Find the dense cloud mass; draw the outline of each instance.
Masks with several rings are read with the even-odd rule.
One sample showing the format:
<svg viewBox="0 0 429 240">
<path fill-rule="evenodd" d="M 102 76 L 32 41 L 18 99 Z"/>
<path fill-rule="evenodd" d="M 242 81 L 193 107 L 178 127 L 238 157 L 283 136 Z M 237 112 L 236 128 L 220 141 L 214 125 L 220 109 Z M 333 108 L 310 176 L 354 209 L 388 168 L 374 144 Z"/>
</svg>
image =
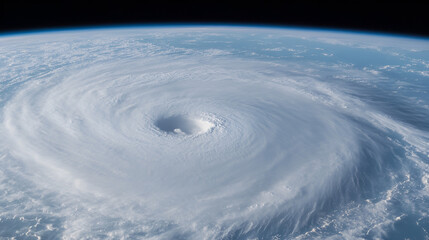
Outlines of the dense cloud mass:
<svg viewBox="0 0 429 240">
<path fill-rule="evenodd" d="M 79 30 L 2 36 L 0 42 L 0 236 L 23 238 L 106 239 L 290 239 L 420 238 L 429 237 L 429 83 L 429 45 L 428 40 L 334 32 L 242 27 L 200 27 L 159 27 Z"/>
</svg>

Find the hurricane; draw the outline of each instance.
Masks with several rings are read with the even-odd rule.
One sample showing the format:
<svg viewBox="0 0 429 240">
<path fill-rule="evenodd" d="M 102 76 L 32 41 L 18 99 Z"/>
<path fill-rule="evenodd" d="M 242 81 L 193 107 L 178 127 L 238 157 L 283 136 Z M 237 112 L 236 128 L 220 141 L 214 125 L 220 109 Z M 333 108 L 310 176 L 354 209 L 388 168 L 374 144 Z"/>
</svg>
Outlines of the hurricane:
<svg viewBox="0 0 429 240">
<path fill-rule="evenodd" d="M 130 27 L 62 30 L 4 35 L 0 37 L 0 236 L 6 239 L 364 239 L 429 239 L 429 40 L 420 38 L 310 29 L 240 26 L 140 26 Z"/>
</svg>

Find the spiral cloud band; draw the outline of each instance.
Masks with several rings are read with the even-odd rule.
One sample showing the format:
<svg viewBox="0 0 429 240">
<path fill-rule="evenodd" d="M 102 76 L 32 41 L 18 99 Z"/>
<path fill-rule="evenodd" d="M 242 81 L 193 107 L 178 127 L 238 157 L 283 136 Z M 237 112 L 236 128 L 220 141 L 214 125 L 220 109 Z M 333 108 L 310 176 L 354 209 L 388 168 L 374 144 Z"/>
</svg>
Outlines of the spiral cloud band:
<svg viewBox="0 0 429 240">
<path fill-rule="evenodd" d="M 286 29 L 235 27 L 196 27 L 158 27 L 64 31 L 6 36 L 0 38 L 0 190 L 0 233 L 1 237 L 87 239 L 324 239 L 387 238 L 401 234 L 405 237 L 428 237 L 429 225 L 429 103 L 428 90 L 429 46 L 427 40 L 357 34 Z"/>
</svg>

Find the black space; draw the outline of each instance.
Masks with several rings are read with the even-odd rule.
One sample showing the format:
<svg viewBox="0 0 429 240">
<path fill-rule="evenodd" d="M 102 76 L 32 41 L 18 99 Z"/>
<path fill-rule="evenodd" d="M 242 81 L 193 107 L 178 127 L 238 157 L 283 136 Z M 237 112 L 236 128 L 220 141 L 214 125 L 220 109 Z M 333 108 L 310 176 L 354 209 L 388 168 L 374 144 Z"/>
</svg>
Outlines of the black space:
<svg viewBox="0 0 429 240">
<path fill-rule="evenodd" d="M 20 1 L 0 0 L 0 31 L 2 32 L 51 28 L 122 24 L 190 23 L 206 23 L 263 24 L 293 26 L 333 28 L 413 35 L 429 37 L 429 5 L 423 1 L 419 3 L 405 2 L 384 2 L 346 1 L 341 3 L 309 1 L 292 1 L 272 3 L 259 1 L 249 1 L 242 4 L 227 2 L 220 3 L 216 1 L 176 1 L 132 2 L 120 1 L 115 2 L 81 1 L 36 1 L 29 3 Z"/>
</svg>

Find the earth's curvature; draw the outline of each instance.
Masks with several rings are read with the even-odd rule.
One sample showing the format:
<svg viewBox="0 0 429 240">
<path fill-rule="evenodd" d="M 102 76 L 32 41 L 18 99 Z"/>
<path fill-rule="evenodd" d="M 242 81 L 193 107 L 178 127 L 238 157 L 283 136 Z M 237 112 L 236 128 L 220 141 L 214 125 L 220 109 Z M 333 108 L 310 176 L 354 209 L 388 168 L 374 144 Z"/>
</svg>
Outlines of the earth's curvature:
<svg viewBox="0 0 429 240">
<path fill-rule="evenodd" d="M 0 237 L 22 239 L 345 239 L 428 239 L 429 232 L 429 39 L 321 30 L 234 26 L 152 26 L 40 32 L 0 36 Z"/>
</svg>

